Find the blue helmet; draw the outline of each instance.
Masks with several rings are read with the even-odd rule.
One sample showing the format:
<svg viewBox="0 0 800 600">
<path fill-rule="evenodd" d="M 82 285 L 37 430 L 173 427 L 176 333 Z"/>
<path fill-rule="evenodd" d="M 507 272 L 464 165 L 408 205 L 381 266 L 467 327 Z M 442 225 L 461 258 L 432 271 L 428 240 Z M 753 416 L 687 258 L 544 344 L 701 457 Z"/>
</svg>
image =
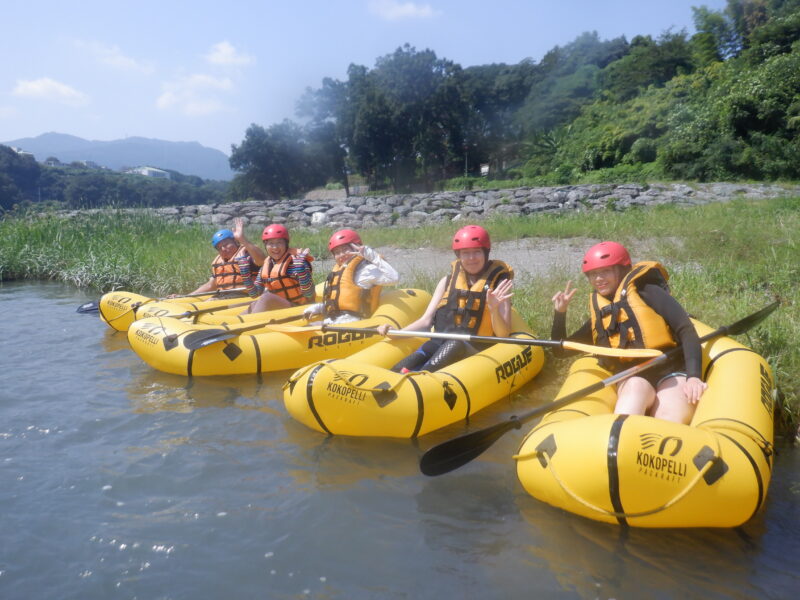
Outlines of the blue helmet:
<svg viewBox="0 0 800 600">
<path fill-rule="evenodd" d="M 235 239 L 233 232 L 229 229 L 221 229 L 214 234 L 212 238 L 212 245 L 216 248 L 218 244 L 224 240 L 229 239 Z"/>
</svg>

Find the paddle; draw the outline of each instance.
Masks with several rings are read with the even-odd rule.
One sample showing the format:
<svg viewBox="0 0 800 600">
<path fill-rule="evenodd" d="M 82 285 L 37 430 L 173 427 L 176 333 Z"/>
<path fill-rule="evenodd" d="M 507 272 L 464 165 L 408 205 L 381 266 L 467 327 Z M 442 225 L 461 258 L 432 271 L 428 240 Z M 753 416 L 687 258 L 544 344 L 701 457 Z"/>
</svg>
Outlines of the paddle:
<svg viewBox="0 0 800 600">
<path fill-rule="evenodd" d="M 449 440 L 431 448 L 421 458 L 420 469 L 423 474 L 430 476 L 437 476 L 452 471 L 476 458 L 491 446 L 508 431 L 520 428 L 524 422 L 559 408 L 615 383 L 640 373 L 656 365 L 661 364 L 681 350 L 679 345 L 665 353 L 556 400 L 544 406 L 539 407 L 520 416 L 513 416 L 507 421 Z M 741 334 L 759 323 L 778 307 L 779 302 L 775 302 L 762 309 L 730 325 L 722 327 L 700 338 L 701 343 L 720 336 Z"/>
<path fill-rule="evenodd" d="M 397 337 L 417 337 L 437 339 L 459 340 L 482 343 L 503 343 L 534 346 L 555 347 L 597 355 L 626 358 L 648 358 L 660 356 L 663 352 L 652 349 L 627 349 L 607 348 L 563 340 L 544 340 L 525 338 L 483 336 L 455 333 L 412 331 L 389 329 L 386 334 Z M 359 333 L 364 332 L 375 333 L 375 328 L 363 328 L 322 325 L 322 332 L 335 331 Z"/>
<path fill-rule="evenodd" d="M 164 315 L 168 318 L 175 318 L 180 319 L 214 312 L 234 308 L 246 306 L 252 304 L 253 300 L 249 300 L 241 303 L 236 303 L 222 306 L 218 306 L 190 311 L 179 314 L 171 315 Z"/>
<path fill-rule="evenodd" d="M 198 292 L 182 295 L 160 298 L 149 299 L 141 303 L 134 303 L 128 311 L 136 309 L 146 302 L 164 301 L 179 298 L 184 298 L 207 295 L 212 296 L 225 294 L 247 292 L 245 287 L 222 290 L 216 290 L 212 292 Z M 99 311 L 99 300 L 83 303 L 78 308 L 76 312 L 83 313 L 95 312 Z"/>
<path fill-rule="evenodd" d="M 194 331 L 188 334 L 184 340 L 184 346 L 190 350 L 196 350 L 212 344 L 236 337 L 240 334 L 248 331 L 263 328 L 269 325 L 284 323 L 296 320 L 305 319 L 305 314 L 300 314 L 258 323 L 253 325 L 231 329 L 223 329 L 201 330 Z M 172 334 L 165 337 L 165 343 L 173 342 L 177 338 L 178 334 Z"/>
</svg>

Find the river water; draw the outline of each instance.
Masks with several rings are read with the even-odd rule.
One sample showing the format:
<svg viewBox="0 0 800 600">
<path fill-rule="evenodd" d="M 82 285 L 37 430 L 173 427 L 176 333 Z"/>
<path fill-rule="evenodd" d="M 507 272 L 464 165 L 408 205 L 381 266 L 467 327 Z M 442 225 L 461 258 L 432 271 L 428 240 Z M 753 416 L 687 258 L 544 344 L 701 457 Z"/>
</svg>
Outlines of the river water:
<svg viewBox="0 0 800 600">
<path fill-rule="evenodd" d="M 129 351 L 125 334 L 111 332 L 95 315 L 76 314 L 75 307 L 92 298 L 82 291 L 55 284 L 9 284 L 0 285 L 0 598 L 26 599 L 383 598 L 796 598 L 800 588 L 800 450 L 780 448 L 766 506 L 751 522 L 736 530 L 629 530 L 589 521 L 539 503 L 520 489 L 511 457 L 521 440 L 521 432 L 510 432 L 484 456 L 458 471 L 434 479 L 419 475 L 417 464 L 423 450 L 464 430 L 456 426 L 413 442 L 325 437 L 293 421 L 283 408 L 281 386 L 286 376 L 193 379 L 157 373 Z M 478 415 L 471 427 L 485 426 L 553 397 L 556 382 L 543 379 L 518 396 Z"/>
</svg>

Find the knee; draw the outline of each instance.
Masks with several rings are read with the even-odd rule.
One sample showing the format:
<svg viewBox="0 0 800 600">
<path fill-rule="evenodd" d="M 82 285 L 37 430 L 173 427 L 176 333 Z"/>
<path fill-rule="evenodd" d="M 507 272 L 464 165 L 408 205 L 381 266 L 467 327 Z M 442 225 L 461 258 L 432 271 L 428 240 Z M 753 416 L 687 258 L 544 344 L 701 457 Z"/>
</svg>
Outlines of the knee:
<svg viewBox="0 0 800 600">
<path fill-rule="evenodd" d="M 644 379 L 639 377 L 633 377 L 624 382 L 618 388 L 618 395 L 614 413 L 620 414 L 644 415 L 651 407 L 655 399 L 655 391 L 652 385 Z"/>
<path fill-rule="evenodd" d="M 653 417 L 677 423 L 686 424 L 690 423 L 695 412 L 696 406 L 690 403 L 680 394 L 667 394 L 659 393 L 656 407 L 653 413 Z"/>
</svg>

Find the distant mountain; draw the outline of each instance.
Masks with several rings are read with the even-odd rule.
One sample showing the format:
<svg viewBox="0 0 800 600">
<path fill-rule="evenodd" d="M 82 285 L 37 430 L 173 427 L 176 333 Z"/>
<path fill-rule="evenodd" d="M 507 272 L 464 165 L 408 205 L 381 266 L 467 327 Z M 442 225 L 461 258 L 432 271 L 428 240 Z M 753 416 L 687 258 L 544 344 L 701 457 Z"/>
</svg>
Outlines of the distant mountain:
<svg viewBox="0 0 800 600">
<path fill-rule="evenodd" d="M 174 142 L 138 137 L 109 141 L 90 141 L 70 135 L 55 133 L 46 133 L 33 138 L 26 138 L 2 142 L 3 145 L 14 146 L 33 154 L 38 162 L 43 162 L 50 157 L 55 157 L 65 164 L 75 161 L 91 161 L 114 170 L 124 167 L 149 166 L 177 171 L 183 174 L 199 176 L 204 179 L 223 180 L 230 180 L 234 175 L 229 166 L 228 158 L 223 152 L 203 146 L 196 142 Z"/>
</svg>

